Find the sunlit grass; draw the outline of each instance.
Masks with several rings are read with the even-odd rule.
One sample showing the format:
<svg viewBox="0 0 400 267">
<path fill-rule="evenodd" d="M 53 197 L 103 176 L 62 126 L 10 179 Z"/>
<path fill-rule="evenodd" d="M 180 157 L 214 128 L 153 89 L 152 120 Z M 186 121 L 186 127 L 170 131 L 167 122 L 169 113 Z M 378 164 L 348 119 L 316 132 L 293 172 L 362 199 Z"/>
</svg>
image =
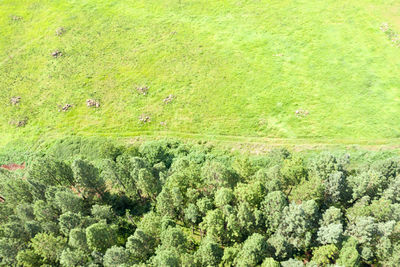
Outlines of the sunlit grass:
<svg viewBox="0 0 400 267">
<path fill-rule="evenodd" d="M 246 138 L 282 138 L 290 140 L 363 140 L 378 141 L 400 137 L 400 48 L 395 46 L 379 28 L 386 21 L 395 31 L 400 32 L 400 24 L 395 14 L 400 7 L 395 1 L 356 0 L 352 1 L 266 1 L 144 0 L 110 1 L 98 0 L 76 1 L 16 1 L 6 0 L 0 2 L 0 127 L 1 135 L 0 145 L 19 138 L 60 137 L 71 134 L 88 135 L 134 136 L 139 135 L 194 135 L 198 138 L 223 135 L 234 142 L 236 136 Z M 98 99 L 102 105 L 98 109 L 86 107 L 85 102 L 88 98 Z M 27 126 L 19 128 L 9 124 L 10 120 L 28 119 Z M 58 112 L 57 105 L 73 104 L 73 108 L 66 112 Z M 149 93 L 145 96 L 137 93 L 137 86 L 149 86 Z M 12 96 L 21 96 L 21 104 L 11 105 L 9 101 Z M 151 122 L 142 124 L 139 120 L 141 113 L 150 116 Z M 172 93 L 176 98 L 170 104 L 164 104 L 163 99 Z M 64 54 L 58 58 L 52 58 L 51 53 L 58 49 Z M 64 27 L 66 31 L 61 37 L 55 34 L 58 27 Z M 307 111 L 308 115 L 295 116 L 295 110 Z"/>
</svg>

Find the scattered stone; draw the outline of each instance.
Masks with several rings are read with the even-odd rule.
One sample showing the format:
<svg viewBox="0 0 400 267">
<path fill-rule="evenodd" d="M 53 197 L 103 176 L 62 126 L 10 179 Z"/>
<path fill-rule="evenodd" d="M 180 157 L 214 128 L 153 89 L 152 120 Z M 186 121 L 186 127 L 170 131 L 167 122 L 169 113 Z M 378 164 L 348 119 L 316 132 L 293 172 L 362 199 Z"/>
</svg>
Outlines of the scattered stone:
<svg viewBox="0 0 400 267">
<path fill-rule="evenodd" d="M 281 57 L 284 55 L 281 53 L 279 54 L 274 54 L 274 56 Z"/>
<path fill-rule="evenodd" d="M 151 117 L 145 114 L 141 114 L 139 118 L 139 120 L 143 123 L 147 123 L 151 121 L 150 118 Z"/>
<path fill-rule="evenodd" d="M 147 95 L 149 88 L 150 87 L 144 86 L 139 86 L 141 87 L 137 87 L 136 90 L 137 90 L 139 94 L 146 95 Z"/>
<path fill-rule="evenodd" d="M 11 19 L 14 21 L 20 21 L 23 19 L 21 18 L 23 17 L 14 15 L 10 17 L 12 18 Z"/>
<path fill-rule="evenodd" d="M 308 115 L 309 115 L 309 111 L 301 109 L 295 111 L 295 115 L 298 117 L 304 117 Z"/>
<path fill-rule="evenodd" d="M 64 34 L 66 30 L 62 27 L 60 27 L 56 29 L 56 35 L 59 36 L 63 35 Z"/>
<path fill-rule="evenodd" d="M 260 118 L 258 124 L 260 125 L 258 126 L 266 125 L 267 124 L 267 120 L 264 118 Z"/>
<path fill-rule="evenodd" d="M 87 99 L 86 102 L 87 107 L 92 107 L 99 108 L 100 106 L 100 105 L 99 101 L 98 101 L 91 99 Z"/>
<path fill-rule="evenodd" d="M 15 126 L 18 127 L 24 127 L 27 123 L 28 119 L 27 121 L 27 118 L 20 120 L 12 120 L 9 122 L 10 124 Z"/>
<path fill-rule="evenodd" d="M 380 29 L 383 33 L 385 33 L 388 38 L 392 43 L 394 46 L 399 47 L 400 47 L 400 37 L 398 33 L 392 29 L 388 23 L 386 22 L 385 22 L 381 24 Z"/>
<path fill-rule="evenodd" d="M 12 105 L 16 105 L 20 102 L 21 98 L 22 97 L 18 96 L 16 97 L 12 97 L 10 101 Z"/>
<path fill-rule="evenodd" d="M 167 104 L 174 100 L 175 98 L 175 96 L 171 94 L 162 101 L 166 104 Z"/>
<path fill-rule="evenodd" d="M 69 109 L 73 107 L 73 105 L 71 104 L 65 104 L 64 106 L 58 105 L 57 105 L 59 109 L 58 111 L 61 112 L 61 111 L 65 112 L 69 110 Z"/>
<path fill-rule="evenodd" d="M 56 50 L 50 54 L 55 58 L 59 58 L 58 57 L 62 56 L 62 52 L 58 50 Z"/>
<path fill-rule="evenodd" d="M 386 22 L 385 22 L 381 24 L 380 29 L 382 32 L 385 32 L 389 30 L 389 24 Z"/>
<path fill-rule="evenodd" d="M 165 127 L 166 125 L 167 127 L 167 123 L 165 122 L 160 122 L 160 125 Z"/>
</svg>

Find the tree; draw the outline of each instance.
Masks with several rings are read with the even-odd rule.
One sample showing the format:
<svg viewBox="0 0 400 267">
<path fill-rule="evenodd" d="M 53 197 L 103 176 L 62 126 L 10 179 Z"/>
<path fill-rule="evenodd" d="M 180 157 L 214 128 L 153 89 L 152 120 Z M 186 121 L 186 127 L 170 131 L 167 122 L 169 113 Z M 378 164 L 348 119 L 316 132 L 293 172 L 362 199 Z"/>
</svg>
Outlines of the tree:
<svg viewBox="0 0 400 267">
<path fill-rule="evenodd" d="M 172 248 L 168 249 L 158 249 L 155 256 L 152 259 L 153 264 L 154 266 L 167 267 L 179 267 L 180 265 L 180 257 L 177 251 Z"/>
<path fill-rule="evenodd" d="M 168 168 L 171 164 L 172 160 L 172 156 L 167 149 L 170 144 L 167 143 L 169 142 L 157 141 L 150 141 L 152 142 L 147 142 L 142 144 L 139 148 L 139 151 L 142 156 L 151 164 L 149 165 L 154 165 L 160 162 L 164 162 Z"/>
<path fill-rule="evenodd" d="M 343 215 L 341 210 L 335 207 L 332 206 L 328 208 L 324 213 L 321 220 L 320 221 L 320 225 L 327 226 L 331 224 L 337 224 L 341 223 L 343 219 Z"/>
<path fill-rule="evenodd" d="M 281 219 L 283 215 L 283 211 L 288 205 L 288 201 L 286 195 L 280 191 L 275 191 L 267 194 L 267 195 L 264 199 L 261 204 L 261 211 L 263 212 L 267 229 L 270 234 L 275 232 L 278 228 L 279 224 L 281 223 Z"/>
<path fill-rule="evenodd" d="M 78 228 L 73 228 L 69 233 L 69 245 L 74 248 L 82 251 L 86 251 L 88 248 L 86 236 L 86 232 L 84 229 Z"/>
<path fill-rule="evenodd" d="M 221 188 L 217 190 L 215 196 L 215 204 L 217 207 L 221 207 L 226 205 L 231 204 L 235 197 L 233 193 L 232 189 L 228 188 Z"/>
<path fill-rule="evenodd" d="M 55 236 L 52 234 L 42 233 L 38 233 L 31 241 L 31 245 L 33 249 L 36 254 L 41 256 L 44 260 L 53 263 L 59 262 L 62 251 L 66 248 L 66 239 L 60 236 Z"/>
<path fill-rule="evenodd" d="M 221 246 L 209 238 L 204 238 L 201 243 L 199 248 L 196 253 L 196 258 L 200 259 L 202 266 L 218 266 L 222 258 L 224 252 Z"/>
<path fill-rule="evenodd" d="M 382 180 L 384 180 L 384 176 L 380 173 L 376 171 L 371 170 L 369 171 L 363 172 L 358 175 L 350 176 L 349 179 L 349 184 L 353 192 L 352 196 L 354 201 L 360 199 L 361 197 L 368 196 L 372 199 L 377 195 L 382 193 L 385 188 L 385 183 L 382 183 Z"/>
<path fill-rule="evenodd" d="M 235 188 L 234 194 L 239 203 L 242 202 L 246 202 L 252 206 L 254 208 L 259 207 L 260 204 L 265 194 L 265 188 L 260 182 L 256 181 L 255 182 L 248 184 L 238 183 Z"/>
<path fill-rule="evenodd" d="M 116 162 L 110 160 L 106 160 L 103 164 L 103 168 L 101 174 L 102 179 L 107 180 L 111 180 L 113 183 L 113 188 L 121 190 L 126 193 L 128 197 L 133 197 L 137 196 L 136 181 L 131 177 L 130 172 L 130 157 L 126 154 L 117 157 Z"/>
<path fill-rule="evenodd" d="M 103 258 L 103 263 L 105 267 L 114 267 L 125 266 L 129 266 L 131 265 L 131 261 L 129 253 L 125 248 L 121 247 L 113 246 L 107 250 Z"/>
<path fill-rule="evenodd" d="M 31 221 L 27 221 L 24 223 L 24 227 L 25 231 L 29 236 L 29 238 L 31 238 L 33 237 L 38 233 L 43 231 L 43 229 L 39 222 L 32 220 Z"/>
<path fill-rule="evenodd" d="M 316 263 L 319 266 L 324 266 L 335 263 L 335 261 L 339 255 L 339 251 L 337 247 L 335 245 L 331 244 L 315 248 L 313 252 L 313 256 L 312 261 Z"/>
<path fill-rule="evenodd" d="M 184 212 L 185 214 L 185 220 L 189 222 L 192 226 L 192 232 L 194 232 L 194 227 L 200 217 L 200 212 L 198 207 L 194 204 L 190 203 L 187 208 L 186 208 Z"/>
<path fill-rule="evenodd" d="M 104 253 L 107 249 L 116 244 L 117 240 L 116 232 L 115 231 L 113 227 L 102 222 L 100 222 L 92 225 L 87 228 L 86 229 L 86 235 L 88 246 L 90 249 L 98 252 Z"/>
<path fill-rule="evenodd" d="M 388 158 L 390 159 L 380 160 L 376 161 L 371 164 L 371 169 L 379 172 L 386 178 L 381 182 L 389 182 L 396 178 L 400 173 L 400 167 L 399 158 Z"/>
<path fill-rule="evenodd" d="M 256 226 L 256 220 L 251 208 L 247 202 L 243 202 L 239 204 L 238 209 L 237 216 L 238 222 L 241 228 L 241 233 L 245 235 L 246 235 L 254 231 Z"/>
<path fill-rule="evenodd" d="M 145 233 L 142 229 L 138 228 L 137 228 L 134 234 L 135 235 L 130 236 L 127 241 L 126 246 L 127 249 L 132 256 L 135 261 L 138 262 L 144 262 L 154 253 L 157 243 L 154 237 Z"/>
<path fill-rule="evenodd" d="M 272 257 L 268 257 L 267 259 L 266 257 L 261 265 L 261 267 L 280 267 L 280 266 L 279 262 L 275 261 Z"/>
<path fill-rule="evenodd" d="M 61 209 L 62 213 L 70 212 L 74 213 L 78 213 L 83 212 L 83 203 L 84 205 L 82 198 L 81 198 L 72 192 L 71 190 L 65 189 L 64 191 L 60 191 L 55 194 L 54 203 L 59 209 Z"/>
<path fill-rule="evenodd" d="M 15 212 L 18 217 L 23 221 L 27 221 L 35 219 L 34 218 L 33 206 L 30 204 L 26 203 L 22 203 L 16 206 L 18 207 L 15 208 Z"/>
<path fill-rule="evenodd" d="M 70 212 L 65 212 L 67 213 L 62 214 L 59 219 L 59 224 L 61 232 L 66 236 L 68 236 L 70 231 L 71 230 L 77 227 L 81 224 L 81 218 L 80 214 L 78 214 Z"/>
<path fill-rule="evenodd" d="M 341 242 L 343 234 L 343 225 L 340 223 L 337 224 L 333 223 L 328 225 L 320 227 L 318 233 L 318 240 L 321 244 L 325 245 L 328 244 L 333 244 L 337 245 Z"/>
<path fill-rule="evenodd" d="M 400 191 L 397 189 L 400 188 L 400 176 L 397 176 L 388 186 L 388 188 L 384 191 L 383 195 L 383 199 L 384 198 L 391 201 L 393 203 L 400 203 Z"/>
<path fill-rule="evenodd" d="M 340 249 L 339 257 L 336 263 L 342 266 L 357 267 L 361 265 L 360 258 L 360 256 L 357 249 L 357 240 L 351 237 L 344 242 L 341 251 Z"/>
<path fill-rule="evenodd" d="M 302 204 L 298 205 L 293 203 L 284 209 L 283 213 L 282 220 L 275 234 L 281 236 L 287 240 L 287 242 L 300 251 L 304 251 L 308 249 L 313 239 L 313 231 L 314 227 L 313 222 L 315 220 L 316 214 L 310 214 L 310 210 L 312 213 L 315 209 L 313 207 L 309 208 L 307 201 Z"/>
<path fill-rule="evenodd" d="M 18 239 L 22 241 L 28 241 L 30 237 L 29 236 L 29 235 L 25 230 L 24 226 L 20 221 L 16 220 L 14 221 L 9 221 L 9 222 L 2 225 L 3 235 L 5 237 L 14 239 Z"/>
<path fill-rule="evenodd" d="M 255 175 L 255 181 L 257 181 L 264 185 L 265 190 L 268 192 L 279 191 L 284 190 L 285 183 L 281 173 L 281 167 L 280 165 L 276 165 L 269 168 L 263 168 L 258 171 Z"/>
<path fill-rule="evenodd" d="M 156 203 L 156 209 L 159 214 L 163 215 L 167 215 L 173 218 L 177 218 L 179 214 L 177 208 L 174 204 L 174 199 L 172 193 L 168 188 L 164 187 L 160 194 L 157 196 Z"/>
<path fill-rule="evenodd" d="M 341 158 L 338 157 L 328 152 L 322 152 L 322 153 L 312 160 L 309 167 L 311 175 L 315 176 L 320 177 L 324 180 L 332 173 L 336 172 L 337 171 L 341 172 L 345 172 L 345 165 L 349 162 L 348 155 L 345 155 Z"/>
<path fill-rule="evenodd" d="M 284 261 L 280 263 L 282 267 L 304 267 L 304 263 L 302 261 L 294 259 L 291 259 Z"/>
<path fill-rule="evenodd" d="M 161 190 L 161 185 L 159 180 L 148 170 L 143 168 L 144 169 L 140 169 L 138 175 L 136 184 L 141 196 L 147 198 L 155 199 L 158 194 Z"/>
<path fill-rule="evenodd" d="M 144 215 L 140 221 L 137 226 L 141 229 L 147 234 L 153 237 L 158 240 L 159 240 L 161 232 L 162 221 L 162 217 L 158 214 L 153 212 L 149 212 Z"/>
<path fill-rule="evenodd" d="M 19 250 L 23 247 L 23 243 L 18 240 L 19 239 L 9 238 L 0 238 L 0 257 L 1 261 L 0 263 L 5 265 L 6 266 L 15 266 L 17 262 L 16 258 Z"/>
<path fill-rule="evenodd" d="M 207 235 L 211 235 L 209 236 L 215 238 L 221 242 L 226 241 L 225 223 L 224 216 L 221 210 L 217 209 L 215 210 L 209 211 L 205 217 L 204 216 L 203 221 L 200 227 L 207 232 Z"/>
<path fill-rule="evenodd" d="M 72 266 L 85 266 L 88 260 L 85 252 L 84 252 L 80 250 L 72 250 L 68 248 L 64 250 L 63 251 L 60 257 L 60 262 L 61 266 L 69 267 Z"/>
<path fill-rule="evenodd" d="M 46 185 L 69 186 L 73 186 L 75 182 L 74 179 L 72 170 L 70 166 L 63 162 L 50 157 L 45 157 L 41 158 L 37 158 L 32 161 L 29 165 L 28 171 L 28 175 L 29 179 L 32 179 L 40 182 Z"/>
<path fill-rule="evenodd" d="M 201 176 L 205 184 L 209 185 L 215 188 L 226 187 L 233 188 L 238 181 L 238 177 L 233 171 L 229 169 L 223 164 L 217 161 L 208 161 L 203 165 L 202 172 Z"/>
<path fill-rule="evenodd" d="M 275 256 L 277 259 L 282 260 L 286 259 L 292 256 L 295 250 L 294 246 L 290 243 L 288 241 L 286 237 L 280 234 L 276 233 L 275 234 L 271 236 L 268 240 L 268 244 L 273 248 Z"/>
<path fill-rule="evenodd" d="M 251 161 L 249 156 L 242 156 L 240 157 L 236 157 L 234 161 L 233 166 L 234 169 L 239 175 L 242 180 L 245 181 L 249 182 L 256 171 L 256 167 Z"/>
<path fill-rule="evenodd" d="M 256 266 L 262 263 L 264 258 L 269 255 L 269 247 L 266 239 L 261 234 L 255 233 L 248 238 L 244 243 L 242 248 L 239 252 L 235 260 L 235 266 L 241 267 L 242 266 Z"/>
<path fill-rule="evenodd" d="M 22 266 L 31 267 L 41 266 L 43 263 L 41 257 L 37 254 L 31 249 L 26 249 L 24 250 L 19 250 L 18 254 L 16 258 L 18 262 L 18 265 Z"/>
<path fill-rule="evenodd" d="M 187 246 L 186 242 L 187 242 L 186 236 L 184 234 L 181 229 L 174 227 L 176 228 L 169 227 L 161 233 L 161 245 L 166 249 L 171 249 L 173 248 L 180 252 L 184 252 L 186 250 Z"/>
<path fill-rule="evenodd" d="M 36 220 L 43 222 L 50 221 L 54 222 L 58 219 L 59 215 L 59 211 L 51 205 L 43 200 L 38 200 L 34 202 L 33 208 L 33 212 Z"/>
<path fill-rule="evenodd" d="M 100 176 L 99 170 L 92 164 L 88 161 L 79 159 L 72 162 L 72 167 L 73 173 L 77 183 L 78 189 L 82 194 L 84 198 L 90 197 L 97 193 L 100 197 L 103 195 L 105 188 L 104 180 Z"/>
<path fill-rule="evenodd" d="M 234 262 L 240 250 L 240 248 L 236 245 L 237 246 L 230 247 L 226 247 L 224 250 L 224 252 L 221 263 L 221 266 L 234 266 Z"/>
<path fill-rule="evenodd" d="M 324 202 L 328 205 L 335 204 L 339 203 L 346 204 L 347 201 L 351 199 L 351 195 L 350 191 L 348 187 L 348 183 L 347 178 L 345 173 L 340 171 L 335 171 L 337 172 L 330 173 L 325 180 L 323 180 L 325 196 Z"/>
<path fill-rule="evenodd" d="M 0 195 L 6 201 L 10 203 L 31 203 L 39 197 L 35 195 L 33 185 L 26 180 L 20 178 L 16 174 L 4 169 L 0 168 Z"/>
<path fill-rule="evenodd" d="M 318 231 L 318 241 L 324 245 L 329 244 L 333 244 L 337 245 L 341 242 L 343 235 L 342 214 L 341 210 L 332 206 L 324 212 L 322 219 L 320 221 L 320 227 Z"/>
<path fill-rule="evenodd" d="M 200 212 L 204 215 L 209 211 L 213 209 L 214 209 L 213 201 L 209 198 L 208 197 L 204 197 L 197 200 L 196 204 L 198 207 Z"/>
<path fill-rule="evenodd" d="M 294 186 L 300 183 L 300 181 L 307 179 L 307 171 L 304 162 L 302 158 L 297 156 L 293 156 L 289 158 L 288 158 L 283 161 L 283 165 L 281 171 L 282 175 L 284 179 L 284 183 L 287 188 L 288 186 L 290 191 L 291 189 L 290 187 Z"/>
<path fill-rule="evenodd" d="M 358 217 L 353 223 L 349 225 L 347 230 L 347 234 L 353 237 L 357 242 L 360 246 L 361 250 L 361 256 L 365 261 L 369 262 L 373 261 L 374 256 L 373 251 L 373 247 L 376 245 L 379 238 L 379 231 L 378 224 L 376 223 L 374 218 L 370 217 Z"/>
<path fill-rule="evenodd" d="M 102 220 L 106 220 L 107 222 L 111 222 L 111 219 L 115 216 L 112 210 L 112 207 L 108 205 L 99 205 L 95 204 L 97 205 L 93 205 L 91 209 L 91 213 L 95 219 L 99 221 Z"/>
</svg>

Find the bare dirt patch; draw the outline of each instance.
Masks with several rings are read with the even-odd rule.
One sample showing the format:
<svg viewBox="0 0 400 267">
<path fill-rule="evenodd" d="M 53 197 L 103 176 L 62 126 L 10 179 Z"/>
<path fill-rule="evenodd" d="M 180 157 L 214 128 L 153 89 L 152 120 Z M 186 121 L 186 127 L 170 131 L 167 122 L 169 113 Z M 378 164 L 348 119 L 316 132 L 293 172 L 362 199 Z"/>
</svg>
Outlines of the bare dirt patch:
<svg viewBox="0 0 400 267">
<path fill-rule="evenodd" d="M 25 166 L 25 162 L 21 164 L 14 164 L 16 163 L 8 164 L 4 164 L 0 166 L 0 168 L 6 169 L 10 171 L 14 171 L 20 169 L 25 169 L 26 165 Z"/>
</svg>

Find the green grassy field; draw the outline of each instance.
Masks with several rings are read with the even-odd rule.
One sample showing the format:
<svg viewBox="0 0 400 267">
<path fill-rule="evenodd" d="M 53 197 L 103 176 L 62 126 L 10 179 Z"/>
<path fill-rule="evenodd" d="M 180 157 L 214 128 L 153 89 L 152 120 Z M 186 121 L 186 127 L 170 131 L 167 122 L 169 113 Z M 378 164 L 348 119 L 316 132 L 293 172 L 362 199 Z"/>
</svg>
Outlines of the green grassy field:
<svg viewBox="0 0 400 267">
<path fill-rule="evenodd" d="M 0 145 L 22 138 L 54 138 L 69 135 L 130 137 L 143 135 L 220 138 L 233 141 L 255 139 L 257 143 L 266 140 L 271 143 L 294 142 L 363 142 L 371 144 L 395 143 L 400 134 L 400 49 L 392 39 L 396 32 L 400 32 L 400 2 L 392 0 L 306 0 L 302 1 L 230 0 L 128 0 L 124 1 L 106 0 L 53 1 L 47 0 L 1 0 L 0 8 Z M 85 101 L 90 98 L 100 100 L 101 108 L 87 108 Z M 57 105 L 74 104 L 68 112 L 59 112 Z M 148 95 L 138 94 L 136 87 L 149 86 Z M 18 105 L 10 105 L 10 98 L 18 95 L 22 98 Z M 392 35 L 379 29 L 385 21 L 389 26 Z M 139 118 L 142 114 L 150 116 L 151 122 L 141 123 Z M 176 98 L 166 105 L 162 100 L 172 93 Z M 26 127 L 17 127 L 11 124 L 26 119 Z M 67 30 L 60 37 L 55 34 L 60 26 Z M 295 116 L 295 110 L 308 111 L 308 115 Z M 62 51 L 62 56 L 55 58 L 50 54 L 56 50 Z"/>
</svg>

